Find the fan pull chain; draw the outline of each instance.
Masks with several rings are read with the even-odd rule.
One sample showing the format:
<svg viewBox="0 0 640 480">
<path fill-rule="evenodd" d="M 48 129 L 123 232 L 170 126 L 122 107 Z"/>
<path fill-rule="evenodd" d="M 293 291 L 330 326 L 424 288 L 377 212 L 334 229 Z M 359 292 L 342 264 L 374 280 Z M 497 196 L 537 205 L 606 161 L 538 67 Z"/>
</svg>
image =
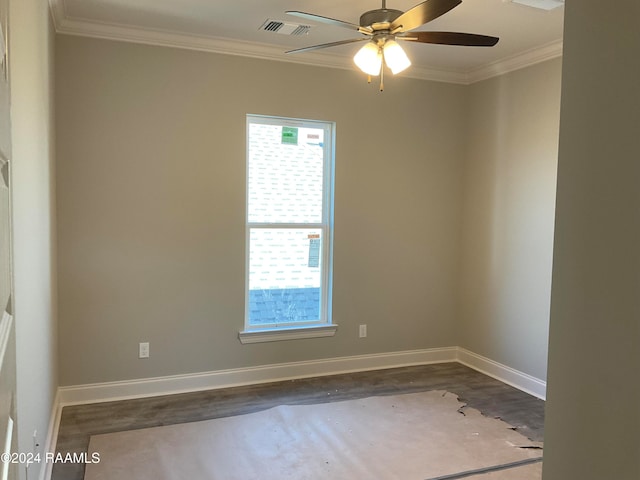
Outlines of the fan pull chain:
<svg viewBox="0 0 640 480">
<path fill-rule="evenodd" d="M 380 92 L 383 92 L 384 90 L 384 66 L 382 66 L 380 74 Z"/>
<path fill-rule="evenodd" d="M 368 84 L 371 84 L 372 80 L 371 75 L 368 75 Z"/>
</svg>

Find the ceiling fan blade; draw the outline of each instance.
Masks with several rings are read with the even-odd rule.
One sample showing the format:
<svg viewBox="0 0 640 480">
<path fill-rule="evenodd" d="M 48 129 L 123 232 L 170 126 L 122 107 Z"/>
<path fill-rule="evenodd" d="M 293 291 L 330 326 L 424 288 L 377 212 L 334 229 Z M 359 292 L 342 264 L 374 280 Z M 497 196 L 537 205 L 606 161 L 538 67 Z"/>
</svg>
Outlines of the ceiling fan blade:
<svg viewBox="0 0 640 480">
<path fill-rule="evenodd" d="M 390 30 L 394 33 L 405 32 L 416 28 L 437 18 L 446 13 L 460 4 L 463 0 L 426 0 L 401 15 L 391 23 Z"/>
<path fill-rule="evenodd" d="M 355 24 L 331 18 L 309 13 L 297 11 L 287 11 L 284 12 L 290 15 L 295 16 L 308 20 L 316 21 L 317 22 L 349 29 L 350 30 L 362 31 L 360 26 Z M 361 32 L 366 34 L 368 32 Z"/>
<path fill-rule="evenodd" d="M 287 54 L 293 54 L 298 53 L 331 47 L 336 46 L 353 43 L 364 41 L 370 41 L 370 38 L 362 37 L 363 38 L 352 39 L 339 41 L 323 44 L 306 47 L 285 52 Z"/>
<path fill-rule="evenodd" d="M 396 38 L 401 40 L 414 41 L 422 43 L 467 46 L 493 46 L 498 43 L 499 38 L 490 36 L 466 33 L 448 32 L 435 32 L 430 31 L 426 32 L 410 32 L 404 35 L 398 35 Z"/>
</svg>

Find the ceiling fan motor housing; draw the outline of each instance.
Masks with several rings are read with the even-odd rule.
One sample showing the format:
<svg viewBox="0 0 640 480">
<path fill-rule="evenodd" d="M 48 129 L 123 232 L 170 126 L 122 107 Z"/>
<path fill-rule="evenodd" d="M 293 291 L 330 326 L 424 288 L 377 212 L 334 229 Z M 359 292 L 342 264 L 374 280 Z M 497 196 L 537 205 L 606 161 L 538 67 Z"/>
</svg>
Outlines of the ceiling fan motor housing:
<svg viewBox="0 0 640 480">
<path fill-rule="evenodd" d="M 385 9 L 379 9 L 368 11 L 361 15 L 360 20 L 360 26 L 363 27 L 373 26 L 375 24 L 380 24 L 391 23 L 397 18 L 405 12 L 393 9 Z"/>
</svg>

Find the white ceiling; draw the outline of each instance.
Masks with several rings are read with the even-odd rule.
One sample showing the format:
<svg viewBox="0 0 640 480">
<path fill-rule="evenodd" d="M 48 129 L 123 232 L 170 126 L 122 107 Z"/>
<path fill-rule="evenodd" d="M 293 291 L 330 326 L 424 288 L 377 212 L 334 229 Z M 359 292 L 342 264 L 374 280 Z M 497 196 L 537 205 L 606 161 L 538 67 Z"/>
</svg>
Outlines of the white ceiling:
<svg viewBox="0 0 640 480">
<path fill-rule="evenodd" d="M 299 10 L 358 24 L 360 15 L 365 11 L 380 8 L 380 0 L 196 0 L 50 0 L 57 32 L 193 49 L 342 68 L 354 68 L 351 59 L 361 44 L 348 45 L 301 54 L 285 55 L 286 50 L 357 37 L 361 34 L 335 26 L 306 22 L 286 14 L 285 10 Z M 403 43 L 414 65 L 401 75 L 459 83 L 469 83 L 559 56 L 562 51 L 563 18 L 564 8 L 544 11 L 512 3 L 508 0 L 463 0 L 463 4 L 417 30 L 454 31 L 496 36 L 501 38 L 495 47 L 467 47 Z M 308 34 L 303 36 L 290 36 L 259 30 L 266 19 L 313 25 Z M 420 0 L 387 0 L 387 8 L 407 11 Z"/>
</svg>

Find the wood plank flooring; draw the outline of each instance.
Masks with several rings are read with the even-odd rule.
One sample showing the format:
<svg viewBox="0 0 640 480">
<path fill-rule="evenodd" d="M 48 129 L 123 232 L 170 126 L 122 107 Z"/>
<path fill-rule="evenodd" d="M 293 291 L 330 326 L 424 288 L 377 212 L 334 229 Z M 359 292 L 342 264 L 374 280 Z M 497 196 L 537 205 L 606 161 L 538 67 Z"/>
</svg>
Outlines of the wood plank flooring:
<svg viewBox="0 0 640 480">
<path fill-rule="evenodd" d="M 254 412 L 280 405 L 313 404 L 367 397 L 434 390 L 446 390 L 456 394 L 462 402 L 490 417 L 497 417 L 516 427 L 519 432 L 535 441 L 543 441 L 544 409 L 543 401 L 457 363 L 444 363 L 328 376 L 149 398 L 64 407 L 59 428 L 56 451 L 62 454 L 86 452 L 90 435 L 218 418 Z M 53 466 L 52 480 L 82 480 L 84 476 L 84 464 L 58 463 Z"/>
</svg>

